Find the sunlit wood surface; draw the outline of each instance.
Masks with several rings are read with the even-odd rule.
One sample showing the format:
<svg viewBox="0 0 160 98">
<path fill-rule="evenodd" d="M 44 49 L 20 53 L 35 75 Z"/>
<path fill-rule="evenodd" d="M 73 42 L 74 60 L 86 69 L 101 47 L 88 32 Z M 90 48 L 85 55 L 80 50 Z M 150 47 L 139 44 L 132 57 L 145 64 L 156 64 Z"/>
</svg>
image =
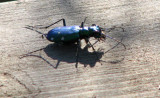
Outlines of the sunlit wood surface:
<svg viewBox="0 0 160 98">
<path fill-rule="evenodd" d="M 117 98 L 125 98 L 160 97 L 159 85 L 160 85 L 160 0 L 20 0 L 10 2 L 0 3 L 0 78 L 0 97 L 4 98 L 8 97 L 17 98 L 17 97 L 24 98 L 53 98 L 58 97 L 77 98 L 108 98 L 112 97 Z M 96 61 L 96 58 L 91 48 L 85 49 L 85 44 L 82 40 L 82 48 L 80 51 L 79 64 L 77 70 L 75 67 L 75 57 L 76 47 L 75 45 L 67 46 L 59 46 L 41 38 L 41 35 L 34 31 L 24 28 L 28 25 L 30 26 L 41 25 L 45 26 L 65 17 L 67 25 L 80 25 L 86 16 L 87 18 L 85 26 L 89 26 L 92 24 L 97 24 L 104 28 L 110 28 L 114 26 L 126 28 L 124 33 L 119 28 L 107 34 L 119 40 L 123 38 L 122 42 L 126 45 L 126 51 L 120 44 L 112 50 L 111 48 L 118 43 L 107 38 L 105 42 L 99 42 L 93 46 L 96 50 L 100 49 L 102 51 L 98 53 L 101 60 L 105 61 L 100 63 Z M 30 56 L 19 60 L 20 55 L 45 47 L 44 50 L 32 54 L 43 57 L 46 60 L 50 62 L 53 66 L 51 66 L 41 58 Z M 47 29 L 36 29 L 44 33 L 55 27 L 62 26 L 62 23 L 59 23 L 46 30 Z M 108 50 L 111 49 L 108 53 L 103 54 L 103 52 Z M 93 44 L 96 40 L 92 38 L 91 41 Z M 54 66 L 58 65 L 56 70 Z"/>
</svg>

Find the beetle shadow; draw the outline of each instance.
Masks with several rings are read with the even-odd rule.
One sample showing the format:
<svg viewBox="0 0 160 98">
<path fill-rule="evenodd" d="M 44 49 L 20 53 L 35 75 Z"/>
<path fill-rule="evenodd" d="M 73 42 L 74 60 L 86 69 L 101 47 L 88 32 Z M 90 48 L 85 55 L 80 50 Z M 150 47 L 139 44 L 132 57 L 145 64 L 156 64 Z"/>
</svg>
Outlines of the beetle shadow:
<svg viewBox="0 0 160 98">
<path fill-rule="evenodd" d="M 59 66 L 60 62 L 75 63 L 76 65 L 76 52 L 77 46 L 76 44 L 66 45 L 62 45 L 60 46 L 54 43 L 55 44 L 50 44 L 43 49 L 47 56 L 53 59 L 53 60 L 57 60 L 57 64 L 53 65 L 47 61 L 45 59 L 45 61 L 53 67 L 56 68 Z M 88 49 L 88 45 L 87 45 L 82 49 L 81 47 L 79 50 L 79 59 L 78 63 L 84 64 L 84 66 L 85 68 L 88 64 L 90 67 L 94 67 L 96 63 L 97 62 L 99 61 L 96 56 L 95 52 L 89 52 Z M 98 56 L 100 60 L 102 56 L 103 56 L 104 52 L 100 51 L 96 51 L 96 52 Z M 43 57 L 42 59 L 44 59 Z"/>
</svg>

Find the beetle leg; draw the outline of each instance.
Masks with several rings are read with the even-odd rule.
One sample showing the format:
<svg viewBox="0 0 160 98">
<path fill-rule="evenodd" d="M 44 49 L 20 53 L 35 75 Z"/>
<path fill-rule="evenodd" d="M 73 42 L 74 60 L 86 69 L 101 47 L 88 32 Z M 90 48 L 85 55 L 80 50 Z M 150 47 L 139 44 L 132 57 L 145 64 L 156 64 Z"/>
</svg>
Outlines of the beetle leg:
<svg viewBox="0 0 160 98">
<path fill-rule="evenodd" d="M 58 23 L 59 22 L 63 20 L 63 26 L 66 26 L 66 23 L 64 18 L 61 19 L 47 26 L 41 28 L 48 28 L 53 25 Z"/>
<path fill-rule="evenodd" d="M 94 52 L 99 62 L 99 58 L 98 55 L 95 50 L 93 46 L 90 42 L 91 41 L 88 41 Z"/>
<path fill-rule="evenodd" d="M 55 24 L 56 24 L 61 21 L 63 21 L 63 26 L 66 26 L 66 23 L 64 18 L 61 19 L 47 26 L 43 26 L 45 27 L 41 26 L 37 27 L 38 26 L 32 27 L 35 28 L 42 29 L 46 29 L 54 25 Z"/>
<path fill-rule="evenodd" d="M 80 27 L 83 28 L 84 27 L 84 23 L 85 23 L 87 17 L 86 16 L 83 22 L 82 22 Z"/>
<path fill-rule="evenodd" d="M 97 39 L 97 41 L 93 43 L 93 47 L 98 41 Z"/>
<path fill-rule="evenodd" d="M 59 67 L 60 60 L 58 60 L 56 66 L 53 68 L 57 69 L 58 65 Z"/>
<path fill-rule="evenodd" d="M 48 28 L 53 25 L 58 23 L 59 22 L 63 20 L 63 26 L 66 26 L 65 18 L 64 20 L 63 18 L 47 26 L 43 27 L 39 28 L 41 29 L 42 28 L 42 29 L 45 28 L 47 29 Z"/>
<path fill-rule="evenodd" d="M 81 46 L 80 38 L 77 43 L 77 47 L 76 54 L 76 64 L 75 66 L 77 69 L 79 57 L 79 49 Z"/>
<path fill-rule="evenodd" d="M 89 38 L 86 38 L 84 39 L 87 45 L 88 44 L 90 49 L 91 45 L 87 43 L 90 41 L 89 40 Z M 98 40 L 92 44 L 92 46 L 93 46 L 100 40 Z"/>
<path fill-rule="evenodd" d="M 94 51 L 95 54 L 99 63 L 102 65 L 101 61 L 103 61 L 99 59 L 98 55 L 93 46 L 90 42 L 89 40 L 89 43 Z"/>
<path fill-rule="evenodd" d="M 95 43 L 91 46 L 91 44 L 89 42 L 89 38 L 86 38 L 84 39 L 88 47 L 88 48 L 92 47 Z M 89 43 L 89 44 L 88 45 L 88 43 Z"/>
<path fill-rule="evenodd" d="M 89 40 L 89 38 L 86 38 L 84 39 L 86 44 L 88 44 Z"/>
</svg>

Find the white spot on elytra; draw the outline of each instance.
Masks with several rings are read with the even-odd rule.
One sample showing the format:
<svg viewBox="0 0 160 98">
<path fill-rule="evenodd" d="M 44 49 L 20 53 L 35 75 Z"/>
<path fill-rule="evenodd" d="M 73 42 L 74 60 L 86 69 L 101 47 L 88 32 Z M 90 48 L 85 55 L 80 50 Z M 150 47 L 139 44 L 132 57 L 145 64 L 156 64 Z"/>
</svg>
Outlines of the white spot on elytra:
<svg viewBox="0 0 160 98">
<path fill-rule="evenodd" d="M 55 38 L 51 38 L 52 42 L 54 39 Z"/>
<path fill-rule="evenodd" d="M 57 33 L 60 34 L 60 32 Z"/>
<path fill-rule="evenodd" d="M 61 40 L 64 40 L 64 37 L 62 37 Z"/>
</svg>

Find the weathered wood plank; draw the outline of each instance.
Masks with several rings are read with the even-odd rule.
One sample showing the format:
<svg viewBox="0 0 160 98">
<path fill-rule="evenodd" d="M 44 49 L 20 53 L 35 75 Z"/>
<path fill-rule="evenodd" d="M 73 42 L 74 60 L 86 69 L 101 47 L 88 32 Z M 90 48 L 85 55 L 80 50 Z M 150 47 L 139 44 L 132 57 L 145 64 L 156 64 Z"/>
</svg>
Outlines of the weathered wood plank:
<svg viewBox="0 0 160 98">
<path fill-rule="evenodd" d="M 160 60 L 160 42 L 159 38 L 160 36 L 159 32 L 160 22 L 159 24 L 160 15 L 159 11 L 160 7 L 160 1 L 156 0 L 103 0 L 60 0 L 21 0 L 17 1 L 0 3 L 0 54 L 1 54 L 0 61 L 0 97 L 26 97 L 31 98 L 35 97 L 40 98 L 66 97 L 73 98 L 78 97 L 82 98 L 87 97 L 98 97 L 96 98 L 109 97 L 123 98 L 134 97 L 159 97 L 160 95 L 158 88 L 160 84 Z M 125 28 L 125 32 L 118 31 L 114 31 L 108 34 L 120 40 L 124 36 L 123 42 L 126 46 L 128 50 L 124 51 L 122 46 L 120 45 L 102 56 L 101 59 L 104 60 L 103 65 L 95 61 L 96 57 L 92 54 L 92 48 L 88 52 L 82 49 L 80 55 L 80 61 L 77 70 L 75 67 L 75 54 L 76 48 L 68 46 L 69 47 L 51 45 L 51 43 L 41 38 L 40 35 L 33 31 L 23 28 L 27 25 L 47 25 L 61 18 L 65 18 L 68 25 L 79 25 L 85 17 L 88 17 L 85 25 L 90 25 L 94 23 L 98 24 L 103 27 L 121 26 Z M 58 68 L 55 69 L 39 58 L 31 57 L 21 59 L 17 58 L 22 54 L 38 49 L 43 47 L 47 48 L 43 51 L 35 53 L 36 55 L 40 55 L 54 65 L 56 65 L 58 60 L 60 61 Z M 117 43 L 108 38 L 105 43 L 98 43 L 95 47 L 96 49 L 101 48 L 106 51 Z M 123 61 L 114 64 L 112 63 L 123 58 L 125 57 Z M 61 26 L 63 25 L 60 23 L 52 27 Z M 39 30 L 42 32 L 47 33 L 48 30 Z M 95 40 L 91 38 L 92 44 Z M 82 41 L 83 48 L 85 44 Z"/>
</svg>

